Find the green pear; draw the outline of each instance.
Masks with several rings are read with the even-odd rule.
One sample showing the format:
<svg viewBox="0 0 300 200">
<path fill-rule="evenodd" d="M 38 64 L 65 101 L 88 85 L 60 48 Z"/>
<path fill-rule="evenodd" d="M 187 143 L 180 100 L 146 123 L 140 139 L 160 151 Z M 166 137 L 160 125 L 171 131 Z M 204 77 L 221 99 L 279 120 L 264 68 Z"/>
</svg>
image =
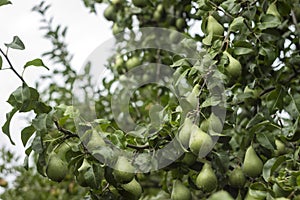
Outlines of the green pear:
<svg viewBox="0 0 300 200">
<path fill-rule="evenodd" d="M 242 68 L 240 62 L 236 59 L 231 56 L 226 50 L 224 53 L 224 54 L 228 57 L 229 61 L 228 65 L 225 67 L 227 68 L 225 68 L 229 75 L 233 77 L 237 77 L 241 75 Z"/>
<path fill-rule="evenodd" d="M 55 154 L 51 154 L 46 169 L 46 173 L 49 179 L 54 180 L 52 181 L 60 182 L 66 177 L 68 170 L 67 163 L 62 160 L 60 160 L 62 159 Z"/>
<path fill-rule="evenodd" d="M 222 200 L 220 199 L 227 200 L 234 200 L 229 193 L 223 190 L 219 191 L 211 195 L 208 200 Z"/>
<path fill-rule="evenodd" d="M 254 178 L 260 175 L 261 175 L 263 167 L 263 163 L 259 157 L 257 155 L 252 146 L 250 146 L 246 151 L 243 166 L 243 172 L 248 176 Z"/>
<path fill-rule="evenodd" d="M 102 147 L 106 145 L 103 139 L 100 135 L 100 133 L 99 133 L 95 130 L 88 130 L 86 133 L 90 134 L 90 136 L 86 146 L 89 151 L 93 151 L 94 150 L 99 149 L 99 147 Z"/>
<path fill-rule="evenodd" d="M 120 156 L 122 157 L 119 157 L 114 167 L 113 175 L 116 181 L 120 182 L 121 183 L 129 183 L 134 177 L 134 172 L 135 170 L 133 166 L 129 162 L 126 157 Z"/>
<path fill-rule="evenodd" d="M 213 113 L 212 112 L 208 120 L 209 124 L 209 128 L 210 126 L 212 130 L 217 133 L 221 133 L 223 129 L 223 124 L 219 118 L 220 117 L 218 117 Z"/>
<path fill-rule="evenodd" d="M 196 186 L 200 189 L 201 189 L 205 192 L 211 192 L 217 188 L 217 184 L 218 184 L 217 178 L 210 164 L 206 163 L 205 163 L 202 169 L 196 179 Z"/>
<path fill-rule="evenodd" d="M 200 128 L 195 125 L 193 125 L 189 145 L 191 151 L 196 155 L 200 157 L 202 157 L 204 156 L 212 149 L 213 143 L 211 136 L 206 133 L 200 129 Z"/>
<path fill-rule="evenodd" d="M 137 7 L 143 8 L 147 6 L 148 5 L 148 1 L 146 0 L 132 0 L 133 5 Z"/>
<path fill-rule="evenodd" d="M 197 160 L 197 156 L 196 156 L 191 152 L 185 152 L 182 160 L 180 161 L 183 163 L 189 166 L 193 165 L 196 161 Z"/>
<path fill-rule="evenodd" d="M 196 109 L 199 103 L 199 96 L 198 98 L 200 90 L 200 85 L 196 84 L 198 85 L 195 85 L 191 92 L 189 94 L 186 99 L 193 107 L 195 109 Z"/>
<path fill-rule="evenodd" d="M 229 184 L 234 187 L 238 188 L 242 188 L 244 185 L 246 181 L 246 178 L 241 168 L 239 167 L 236 168 L 230 173 L 229 178 Z"/>
<path fill-rule="evenodd" d="M 173 187 L 171 195 L 171 200 L 191 200 L 192 198 L 191 194 L 190 189 L 187 188 L 181 181 L 177 180 L 175 182 L 174 180 Z"/>
<path fill-rule="evenodd" d="M 270 4 L 267 10 L 266 14 L 269 14 L 274 16 L 278 18 L 282 17 L 281 16 L 278 11 L 276 5 L 276 3 L 274 2 Z"/>
<path fill-rule="evenodd" d="M 3 187 L 7 187 L 8 185 L 8 183 L 5 179 L 1 178 L 0 179 L 0 186 Z"/>
<path fill-rule="evenodd" d="M 66 161 L 66 153 L 71 150 L 73 144 L 71 142 L 65 141 L 59 145 L 54 151 L 57 155 L 58 157 L 64 161 Z"/>
<path fill-rule="evenodd" d="M 119 27 L 117 23 L 114 23 L 112 29 L 113 34 L 116 35 L 122 32 L 124 30 L 120 27 Z"/>
<path fill-rule="evenodd" d="M 206 29 L 207 33 L 213 33 L 211 34 L 216 35 L 220 36 L 224 34 L 224 29 L 222 25 L 212 16 L 210 15 L 207 20 L 207 24 Z"/>
<path fill-rule="evenodd" d="M 140 65 L 140 59 L 136 56 L 132 56 L 134 57 L 129 58 L 126 63 L 127 68 L 130 69 L 131 69 L 139 65 Z"/>
<path fill-rule="evenodd" d="M 115 21 L 116 19 L 116 11 L 114 6 L 112 5 L 108 6 L 104 11 L 104 16 L 107 20 L 111 21 Z"/>
<path fill-rule="evenodd" d="M 209 120 L 208 119 L 204 119 L 201 123 L 200 125 L 200 129 L 205 132 L 208 132 L 209 128 Z"/>
<path fill-rule="evenodd" d="M 275 140 L 276 150 L 274 152 L 276 156 L 278 156 L 284 154 L 286 152 L 285 148 L 285 144 L 279 140 L 277 139 Z"/>
<path fill-rule="evenodd" d="M 178 18 L 175 23 L 177 28 L 179 29 L 177 30 L 183 30 L 186 26 L 186 22 L 184 18 Z"/>
<path fill-rule="evenodd" d="M 191 119 L 187 117 L 186 117 L 182 127 L 180 131 L 179 130 L 178 138 L 181 144 L 186 148 L 188 148 L 189 143 L 192 130 L 193 126 L 193 123 Z"/>
<path fill-rule="evenodd" d="M 134 178 L 133 180 L 126 184 L 122 184 L 121 187 L 126 191 L 123 195 L 123 197 L 126 197 L 126 199 L 139 199 L 142 193 L 142 188 L 139 182 Z"/>
</svg>

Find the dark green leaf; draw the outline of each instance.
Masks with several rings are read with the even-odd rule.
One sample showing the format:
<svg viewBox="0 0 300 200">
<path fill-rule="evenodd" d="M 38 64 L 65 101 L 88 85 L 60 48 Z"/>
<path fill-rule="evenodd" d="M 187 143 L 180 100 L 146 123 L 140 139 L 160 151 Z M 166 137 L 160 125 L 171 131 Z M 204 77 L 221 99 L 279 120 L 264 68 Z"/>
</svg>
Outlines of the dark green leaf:
<svg viewBox="0 0 300 200">
<path fill-rule="evenodd" d="M 266 148 L 271 150 L 275 150 L 275 142 L 274 135 L 269 134 L 265 133 L 258 133 L 260 134 L 256 134 L 256 138 L 260 144 L 261 145 Z"/>
<path fill-rule="evenodd" d="M 6 0 L 0 0 L 0 6 L 7 5 L 8 4 L 12 4 L 10 1 Z"/>
<path fill-rule="evenodd" d="M 244 55 L 249 54 L 254 52 L 254 50 L 250 48 L 240 47 L 236 47 L 234 50 L 234 54 L 237 55 Z"/>
<path fill-rule="evenodd" d="M 4 45 L 6 46 L 13 49 L 23 50 L 25 49 L 25 45 L 24 44 L 18 36 L 14 36 L 13 41 L 11 43 L 7 44 Z"/>
<path fill-rule="evenodd" d="M 35 128 L 33 126 L 29 126 L 25 128 L 24 128 L 21 133 L 21 137 L 24 148 L 25 147 L 29 139 L 33 134 L 35 132 Z"/>
<path fill-rule="evenodd" d="M 7 113 L 6 116 L 6 121 L 2 128 L 3 133 L 7 135 L 9 137 L 10 141 L 14 146 L 16 144 L 12 141 L 10 133 L 10 124 L 11 120 L 14 115 L 18 110 L 17 108 L 14 108 L 10 111 L 12 112 Z"/>
<path fill-rule="evenodd" d="M 258 26 L 260 30 L 264 30 L 270 28 L 274 28 L 280 25 L 281 25 L 281 23 L 280 19 L 277 19 L 279 18 L 272 16 L 274 15 L 266 14 L 268 15 L 264 15 L 261 19 L 261 23 Z"/>
<path fill-rule="evenodd" d="M 41 59 L 37 58 L 38 59 L 35 59 L 26 63 L 24 66 L 24 69 L 30 66 L 43 67 L 47 69 L 48 70 L 50 69 L 45 65 Z"/>
<path fill-rule="evenodd" d="M 241 30 L 242 26 L 244 26 L 244 18 L 240 16 L 240 17 L 235 18 L 232 22 L 229 27 L 229 31 L 235 32 Z"/>
<path fill-rule="evenodd" d="M 263 170 L 263 177 L 266 182 L 268 182 L 270 177 L 271 177 L 274 172 L 286 159 L 286 157 L 284 156 L 283 156 L 276 158 L 272 158 L 267 161 L 264 165 Z"/>
</svg>

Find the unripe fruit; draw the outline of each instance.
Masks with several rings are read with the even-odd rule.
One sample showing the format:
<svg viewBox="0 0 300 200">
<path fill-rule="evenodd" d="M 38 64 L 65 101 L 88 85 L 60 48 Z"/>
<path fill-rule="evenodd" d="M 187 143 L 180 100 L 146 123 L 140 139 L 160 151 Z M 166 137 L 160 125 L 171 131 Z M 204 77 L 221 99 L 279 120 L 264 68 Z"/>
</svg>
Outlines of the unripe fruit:
<svg viewBox="0 0 300 200">
<path fill-rule="evenodd" d="M 207 33 L 210 33 L 214 35 L 218 35 L 220 36 L 224 34 L 224 29 L 222 25 L 212 16 L 210 15 L 207 20 L 207 24 L 206 29 Z"/>
<path fill-rule="evenodd" d="M 260 175 L 261 175 L 263 167 L 263 163 L 259 157 L 257 155 L 252 146 L 250 146 L 246 151 L 243 166 L 243 172 L 248 176 L 254 178 Z"/>
<path fill-rule="evenodd" d="M 178 18 L 176 21 L 176 26 L 178 29 L 179 30 L 183 30 L 186 26 L 186 21 L 182 18 Z"/>
<path fill-rule="evenodd" d="M 223 190 L 219 191 L 211 195 L 208 200 L 222 200 L 220 199 L 227 200 L 234 200 L 229 193 Z"/>
<path fill-rule="evenodd" d="M 140 63 L 139 57 L 135 56 L 134 56 L 130 58 L 129 58 L 126 63 L 126 67 L 129 69 L 131 69 L 141 64 Z"/>
<path fill-rule="evenodd" d="M 134 177 L 134 168 L 125 157 L 119 157 L 114 167 L 115 168 L 113 172 L 113 177 L 114 175 L 115 180 L 121 183 L 126 183 L 131 182 Z"/>
<path fill-rule="evenodd" d="M 7 187 L 8 186 L 8 182 L 2 178 L 0 178 L 0 186 L 3 187 Z"/>
<path fill-rule="evenodd" d="M 194 109 L 196 109 L 199 103 L 199 96 L 198 98 L 200 90 L 200 85 L 196 84 L 198 85 L 195 85 L 193 89 L 189 94 L 186 99 L 191 105 Z"/>
<path fill-rule="evenodd" d="M 280 18 L 281 17 L 277 9 L 276 4 L 275 2 L 274 2 L 270 4 L 267 10 L 266 14 L 269 14 L 274 16 L 278 18 Z"/>
<path fill-rule="evenodd" d="M 117 5 L 121 4 L 122 2 L 122 0 L 112 0 L 112 4 Z"/>
<path fill-rule="evenodd" d="M 229 75 L 233 77 L 237 77 L 241 75 L 242 68 L 240 62 L 236 59 L 231 56 L 226 50 L 224 53 L 224 54 L 228 57 L 229 61 L 228 65 L 225 67 L 227 68 L 225 68 Z"/>
<path fill-rule="evenodd" d="M 193 123 L 191 119 L 187 117 L 184 122 L 182 127 L 180 131 L 179 130 L 178 138 L 182 145 L 183 146 L 186 148 L 188 148 L 189 143 L 192 130 L 192 129 L 196 127 L 195 126 L 193 127 Z"/>
<path fill-rule="evenodd" d="M 107 20 L 111 21 L 115 21 L 116 17 L 116 11 L 114 6 L 112 5 L 108 6 L 104 11 L 104 16 Z"/>
<path fill-rule="evenodd" d="M 49 178 L 54 181 L 59 182 L 60 182 L 65 178 L 68 171 L 67 163 L 61 160 L 57 155 L 54 154 L 50 156 L 48 164 L 46 169 L 46 173 L 48 177 Z"/>
<path fill-rule="evenodd" d="M 120 27 L 119 27 L 117 23 L 114 23 L 112 29 L 113 34 L 116 35 L 122 32 L 124 30 Z"/>
<path fill-rule="evenodd" d="M 147 0 L 132 0 L 133 5 L 137 7 L 142 7 L 140 8 L 146 7 L 148 3 Z"/>
<path fill-rule="evenodd" d="M 100 148 L 101 147 L 105 146 L 106 145 L 103 139 L 100 135 L 96 130 L 89 130 L 85 133 L 89 133 L 91 134 L 88 142 L 87 143 L 86 148 L 87 146 L 87 150 L 92 151 Z"/>
<path fill-rule="evenodd" d="M 196 156 L 191 152 L 185 152 L 184 155 L 183 160 L 182 158 L 181 162 L 189 166 L 193 165 L 196 161 L 197 160 L 197 156 Z"/>
<path fill-rule="evenodd" d="M 217 188 L 217 184 L 218 184 L 217 178 L 215 174 L 210 165 L 211 164 L 205 163 L 202 169 L 196 179 L 196 186 L 200 189 L 201 189 L 205 192 L 211 192 Z"/>
<path fill-rule="evenodd" d="M 206 155 L 212 149 L 213 143 L 211 136 L 206 133 L 200 129 L 200 128 L 195 125 L 193 125 L 193 130 L 191 135 L 190 140 L 189 146 L 191 151 L 196 155 L 200 157 L 202 157 Z"/>
<path fill-rule="evenodd" d="M 174 200 L 191 200 L 192 198 L 190 190 L 181 182 L 181 181 L 178 180 L 174 181 L 173 186 L 173 187 L 171 195 L 171 199 Z"/>
<path fill-rule="evenodd" d="M 229 178 L 229 184 L 234 187 L 238 188 L 242 188 L 244 185 L 246 181 L 246 178 L 241 168 L 239 167 L 235 169 L 230 173 Z"/>
<path fill-rule="evenodd" d="M 127 192 L 129 193 L 124 195 L 124 196 L 129 197 L 131 197 L 127 199 L 139 199 L 142 193 L 142 188 L 138 181 L 137 183 L 135 177 L 132 181 L 126 184 L 122 184 L 121 187 Z"/>
<path fill-rule="evenodd" d="M 285 149 L 285 144 L 279 140 L 277 139 L 275 140 L 276 150 L 274 151 L 276 156 L 278 156 L 284 154 L 286 152 Z"/>
</svg>

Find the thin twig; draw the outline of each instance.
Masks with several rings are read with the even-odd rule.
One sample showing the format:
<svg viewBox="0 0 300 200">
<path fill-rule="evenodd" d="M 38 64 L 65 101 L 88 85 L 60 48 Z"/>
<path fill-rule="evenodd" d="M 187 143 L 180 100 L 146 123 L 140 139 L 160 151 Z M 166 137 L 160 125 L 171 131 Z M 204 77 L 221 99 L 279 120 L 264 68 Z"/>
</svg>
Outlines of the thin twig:
<svg viewBox="0 0 300 200">
<path fill-rule="evenodd" d="M 75 137 L 79 138 L 79 136 L 78 135 L 73 133 L 70 131 L 65 129 L 60 126 L 57 120 L 54 120 L 54 122 L 58 130 L 63 133 L 69 137 Z"/>
<path fill-rule="evenodd" d="M 130 148 L 132 148 L 138 150 L 148 149 L 150 146 L 147 144 L 139 146 L 138 146 L 131 144 L 127 144 L 126 146 Z"/>
<path fill-rule="evenodd" d="M 21 75 L 16 71 L 8 57 L 7 54 L 6 55 L 0 47 L 0 51 L 1 53 L 4 57 L 8 63 L 10 67 L 10 68 L 18 77 L 23 83 L 27 85 L 25 81 Z"/>
</svg>

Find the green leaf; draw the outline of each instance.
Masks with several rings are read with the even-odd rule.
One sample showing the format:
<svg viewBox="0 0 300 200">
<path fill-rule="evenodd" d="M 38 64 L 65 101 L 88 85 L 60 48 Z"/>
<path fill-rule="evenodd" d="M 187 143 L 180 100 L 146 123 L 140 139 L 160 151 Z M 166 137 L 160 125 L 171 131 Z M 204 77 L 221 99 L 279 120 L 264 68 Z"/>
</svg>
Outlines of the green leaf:
<svg viewBox="0 0 300 200">
<path fill-rule="evenodd" d="M 2 68 L 3 61 L 1 55 L 0 57 L 0 71 Z"/>
<path fill-rule="evenodd" d="M 12 4 L 10 1 L 6 0 L 0 0 L 0 6 L 11 4 Z"/>
<path fill-rule="evenodd" d="M 21 50 L 24 50 L 25 49 L 25 45 L 24 44 L 18 36 L 14 36 L 13 39 L 13 41 L 11 43 L 7 44 L 4 45 L 7 46 L 9 48 Z"/>
<path fill-rule="evenodd" d="M 16 144 L 12 141 L 10 133 L 10 124 L 11 120 L 14 115 L 18 110 L 17 108 L 14 108 L 10 111 L 12 112 L 7 113 L 6 116 L 6 121 L 2 128 L 3 133 L 7 135 L 9 137 L 10 141 L 14 146 Z"/>
<path fill-rule="evenodd" d="M 250 48 L 240 47 L 236 47 L 234 50 L 234 54 L 237 55 L 244 55 L 249 54 L 254 52 L 254 50 Z"/>
<path fill-rule="evenodd" d="M 21 139 L 24 147 L 25 147 L 29 139 L 33 134 L 35 132 L 35 128 L 32 126 L 27 126 L 29 127 L 25 127 L 21 132 Z"/>
<path fill-rule="evenodd" d="M 271 150 L 275 150 L 275 141 L 274 136 L 266 133 L 259 133 L 261 134 L 256 134 L 256 138 L 260 144 L 261 145 L 266 148 Z"/>
<path fill-rule="evenodd" d="M 32 124 L 35 129 L 40 132 L 45 133 L 47 132 L 48 116 L 47 114 L 42 114 L 38 115 L 35 119 L 32 120 Z"/>
<path fill-rule="evenodd" d="M 240 16 L 240 17 L 235 18 L 232 22 L 229 27 L 229 31 L 232 32 L 236 32 L 240 30 L 241 30 L 242 26 L 244 26 L 244 18 Z"/>
<path fill-rule="evenodd" d="M 264 30 L 270 28 L 275 28 L 280 25 L 281 25 L 281 23 L 280 19 L 277 19 L 279 18 L 272 16 L 274 15 L 267 14 L 263 16 L 262 15 L 261 22 L 258 26 L 258 27 L 260 30 Z"/>
<path fill-rule="evenodd" d="M 48 70 L 50 69 L 45 65 L 41 59 L 37 58 L 38 59 L 35 59 L 31 61 L 29 61 L 24 65 L 24 69 L 25 69 L 30 66 L 43 67 L 47 69 Z"/>
<path fill-rule="evenodd" d="M 260 199 L 264 199 L 266 197 L 267 193 L 267 189 L 265 185 L 262 183 L 256 182 L 252 184 L 251 185 L 249 189 L 249 194 L 253 197 Z"/>
<path fill-rule="evenodd" d="M 268 182 L 270 177 L 271 177 L 275 170 L 285 161 L 286 161 L 286 157 L 285 156 L 281 156 L 277 158 L 272 158 L 267 161 L 264 165 L 263 170 L 263 177 L 266 182 Z"/>
</svg>

